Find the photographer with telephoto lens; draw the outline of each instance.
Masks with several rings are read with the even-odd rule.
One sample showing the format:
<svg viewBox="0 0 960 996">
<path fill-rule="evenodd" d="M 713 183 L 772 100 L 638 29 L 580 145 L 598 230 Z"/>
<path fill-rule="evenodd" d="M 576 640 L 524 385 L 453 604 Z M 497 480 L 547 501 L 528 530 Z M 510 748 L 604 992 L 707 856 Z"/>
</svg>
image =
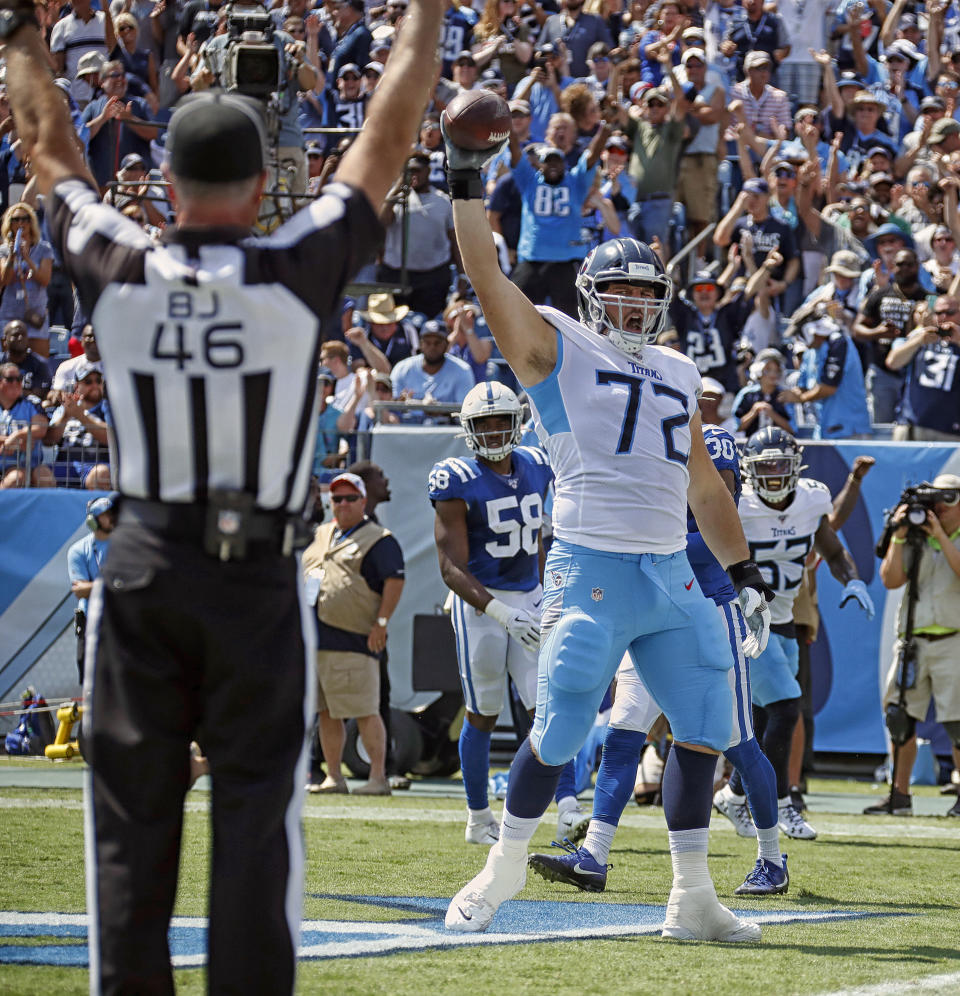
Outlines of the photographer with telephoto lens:
<svg viewBox="0 0 960 996">
<path fill-rule="evenodd" d="M 880 578 L 889 591 L 906 585 L 898 615 L 898 639 L 883 701 L 886 724 L 895 747 L 891 792 L 885 800 L 864 810 L 867 815 L 912 815 L 910 778 L 917 751 L 915 725 L 926 717 L 931 697 L 936 705 L 936 718 L 945 728 L 955 749 L 960 748 L 960 526 L 960 475 L 940 474 L 930 483 L 906 488 L 889 520 L 877 554 L 881 554 Z M 946 815 L 960 817 L 960 801 L 956 802 Z"/>
</svg>

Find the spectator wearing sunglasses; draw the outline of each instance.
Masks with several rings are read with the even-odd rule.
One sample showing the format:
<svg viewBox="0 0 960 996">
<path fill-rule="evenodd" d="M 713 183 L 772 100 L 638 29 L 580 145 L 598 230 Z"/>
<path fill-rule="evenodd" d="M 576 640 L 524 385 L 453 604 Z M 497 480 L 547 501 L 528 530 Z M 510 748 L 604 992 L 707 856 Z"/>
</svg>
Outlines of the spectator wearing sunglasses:
<svg viewBox="0 0 960 996">
<path fill-rule="evenodd" d="M 958 281 L 954 280 L 952 294 L 936 297 L 932 317 L 928 312 L 907 336 L 895 340 L 886 358 L 886 365 L 890 370 L 906 372 L 897 425 L 894 429 L 894 440 L 945 441 L 960 441 L 960 378 L 953 376 L 960 354 L 960 301 L 956 295 Z"/>
<path fill-rule="evenodd" d="M 48 420 L 38 403 L 22 396 L 22 373 L 15 363 L 0 364 L 0 489 L 26 486 L 26 454 L 29 443 L 30 457 L 30 485 L 34 487 L 53 486 L 53 476 L 48 468 L 41 465 L 42 455 L 41 441 L 48 427 Z"/>
<path fill-rule="evenodd" d="M 53 414 L 44 441 L 48 445 L 58 445 L 57 455 L 53 467 L 54 475 L 61 486 L 99 490 L 111 490 L 107 441 L 107 415 L 103 377 L 100 371 L 91 366 L 81 365 L 77 371 L 77 386 L 75 392 L 64 397 L 62 404 Z"/>
<path fill-rule="evenodd" d="M 404 588 L 404 564 L 402 552 L 393 534 L 365 515 L 366 486 L 361 476 L 343 472 L 330 483 L 333 520 L 318 526 L 313 543 L 304 551 L 302 559 L 307 599 L 316 603 L 318 623 L 317 658 L 319 736 L 327 771 L 324 781 L 310 785 L 310 791 L 326 794 L 346 794 L 348 789 L 340 768 L 344 742 L 343 719 L 356 718 L 361 739 L 370 759 L 369 781 L 353 790 L 353 794 L 391 795 L 386 773 L 386 733 L 379 711 L 380 692 L 379 657 L 385 652 L 388 625 Z"/>
</svg>

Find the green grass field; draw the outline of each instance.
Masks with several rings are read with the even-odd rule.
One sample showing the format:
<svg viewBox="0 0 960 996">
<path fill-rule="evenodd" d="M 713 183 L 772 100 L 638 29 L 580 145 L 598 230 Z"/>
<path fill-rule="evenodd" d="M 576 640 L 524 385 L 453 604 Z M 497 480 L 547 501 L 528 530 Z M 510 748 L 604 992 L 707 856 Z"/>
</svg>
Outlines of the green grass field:
<svg viewBox="0 0 960 996">
<path fill-rule="evenodd" d="M 302 961 L 298 993 L 390 993 L 395 996 L 493 991 L 511 994 L 705 993 L 736 996 L 757 993 L 821 994 L 863 988 L 871 993 L 960 992 L 960 915 L 957 884 L 960 853 L 960 821 L 931 817 L 869 819 L 843 813 L 828 793 L 870 791 L 866 784 L 812 782 L 810 819 L 822 834 L 816 842 L 786 841 L 792 880 L 788 896 L 751 903 L 731 895 L 755 859 L 755 842 L 738 838 L 724 818 L 714 815 L 710 865 L 721 898 L 735 909 L 809 914 L 821 911 L 861 911 L 872 916 L 821 922 L 788 922 L 764 926 L 763 942 L 750 946 L 664 942 L 655 935 L 527 943 L 514 935 L 508 943 L 429 948 L 414 940 L 415 949 L 382 957 L 336 957 Z M 450 897 L 481 866 L 486 850 L 463 843 L 463 802 L 454 795 L 399 793 L 388 799 L 308 798 L 305 825 L 308 854 L 305 919 L 328 922 L 332 932 L 360 929 L 350 925 L 384 923 L 386 930 L 436 929 L 436 909 L 417 912 L 342 897 Z M 4 788 L 0 790 L 0 911 L 81 913 L 84 909 L 81 793 L 75 789 Z M 531 873 L 521 900 L 579 904 L 555 910 L 535 902 L 516 908 L 531 914 L 529 930 L 545 929 L 537 918 L 559 914 L 565 927 L 589 927 L 601 913 L 618 915 L 621 925 L 631 926 L 634 913 L 622 904 L 663 905 L 670 887 L 670 865 L 662 811 L 629 806 L 615 844 L 607 890 L 598 897 L 546 883 Z M 0 994 L 77 994 L 87 992 L 85 968 L 9 964 L 13 945 L 77 947 L 83 940 L 52 938 L 39 927 L 26 939 L 0 935 Z M 195 791 L 189 796 L 177 915 L 203 916 L 208 854 L 205 792 Z M 183 968 L 176 976 L 180 993 L 203 993 L 203 971 Z M 534 839 L 535 850 L 547 849 L 556 826 L 552 809 Z M 917 794 L 935 796 L 936 789 L 920 789 Z"/>
</svg>

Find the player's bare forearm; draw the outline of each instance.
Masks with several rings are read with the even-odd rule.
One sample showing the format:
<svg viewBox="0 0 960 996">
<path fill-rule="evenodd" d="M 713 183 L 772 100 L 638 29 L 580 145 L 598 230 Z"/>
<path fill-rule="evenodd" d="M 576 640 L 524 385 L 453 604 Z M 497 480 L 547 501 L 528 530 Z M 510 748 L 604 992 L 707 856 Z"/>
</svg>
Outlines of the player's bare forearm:
<svg viewBox="0 0 960 996">
<path fill-rule="evenodd" d="M 828 517 L 824 516 L 816 532 L 814 545 L 817 552 L 824 560 L 833 577 L 842 584 L 846 583 L 859 577 L 856 566 L 850 554 L 843 546 L 837 534 L 829 522 Z"/>
<path fill-rule="evenodd" d="M 467 533 L 464 507 L 457 508 L 455 502 L 438 502 L 436 506 L 435 537 L 442 579 L 449 589 L 473 607 L 482 611 L 493 597 L 468 569 L 469 543 Z"/>
<path fill-rule="evenodd" d="M 83 176 L 91 179 L 82 154 L 62 91 L 53 84 L 44 45 L 37 29 L 31 26 L 24 26 L 7 42 L 3 52 L 7 68 L 6 81 L 9 100 L 24 150 L 29 157 L 41 193 L 47 194 L 56 182 L 70 176 Z"/>
<path fill-rule="evenodd" d="M 453 202 L 454 225 L 465 272 L 476 293 L 488 325 L 503 355 L 524 386 L 533 386 L 552 373 L 557 357 L 556 332 L 540 315 L 523 293 L 501 271 L 490 227 L 481 200 L 476 198 L 468 200 L 458 199 Z"/>
<path fill-rule="evenodd" d="M 344 156 L 334 178 L 362 189 L 375 209 L 379 208 L 392 184 L 399 174 L 408 155 L 434 82 L 435 56 L 441 20 L 446 6 L 443 0 L 412 0 L 405 15 L 384 74 L 371 101 L 361 134 Z"/>
</svg>

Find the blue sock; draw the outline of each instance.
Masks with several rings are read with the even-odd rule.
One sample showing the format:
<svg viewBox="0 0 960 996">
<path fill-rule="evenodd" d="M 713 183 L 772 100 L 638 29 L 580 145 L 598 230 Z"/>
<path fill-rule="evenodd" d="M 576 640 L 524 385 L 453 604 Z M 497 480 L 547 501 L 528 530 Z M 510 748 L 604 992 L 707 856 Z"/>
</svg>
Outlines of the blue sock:
<svg viewBox="0 0 960 996">
<path fill-rule="evenodd" d="M 777 825 L 778 819 L 777 784 L 773 767 L 761 750 L 756 738 L 752 738 L 726 751 L 725 755 L 735 767 L 745 788 L 752 816 L 756 826 L 760 829 L 767 829 Z"/>
<path fill-rule="evenodd" d="M 560 770 L 559 778 L 555 793 L 555 800 L 558 804 L 561 799 L 569 797 L 576 798 L 576 770 L 575 759 L 570 759 Z"/>
<path fill-rule="evenodd" d="M 636 784 L 637 768 L 642 748 L 646 738 L 645 733 L 609 727 L 605 736 L 601 761 L 596 780 L 592 818 L 616 827 Z"/>
<path fill-rule="evenodd" d="M 488 786 L 491 733 L 479 730 L 464 719 L 459 740 L 459 751 L 463 781 L 466 795 L 468 808 L 477 811 L 486 809 L 488 805 Z"/>
<path fill-rule="evenodd" d="M 546 810 L 554 794 L 563 766 L 548 766 L 541 763 L 535 756 L 528 738 L 522 743 L 516 754 L 510 770 L 505 805 L 505 810 L 519 818 L 540 818 Z"/>
<path fill-rule="evenodd" d="M 664 814 L 670 831 L 680 831 L 701 829 L 709 826 L 712 803 L 714 774 L 717 766 L 717 756 L 693 750 L 673 744 L 665 766 L 662 789 Z"/>
</svg>

